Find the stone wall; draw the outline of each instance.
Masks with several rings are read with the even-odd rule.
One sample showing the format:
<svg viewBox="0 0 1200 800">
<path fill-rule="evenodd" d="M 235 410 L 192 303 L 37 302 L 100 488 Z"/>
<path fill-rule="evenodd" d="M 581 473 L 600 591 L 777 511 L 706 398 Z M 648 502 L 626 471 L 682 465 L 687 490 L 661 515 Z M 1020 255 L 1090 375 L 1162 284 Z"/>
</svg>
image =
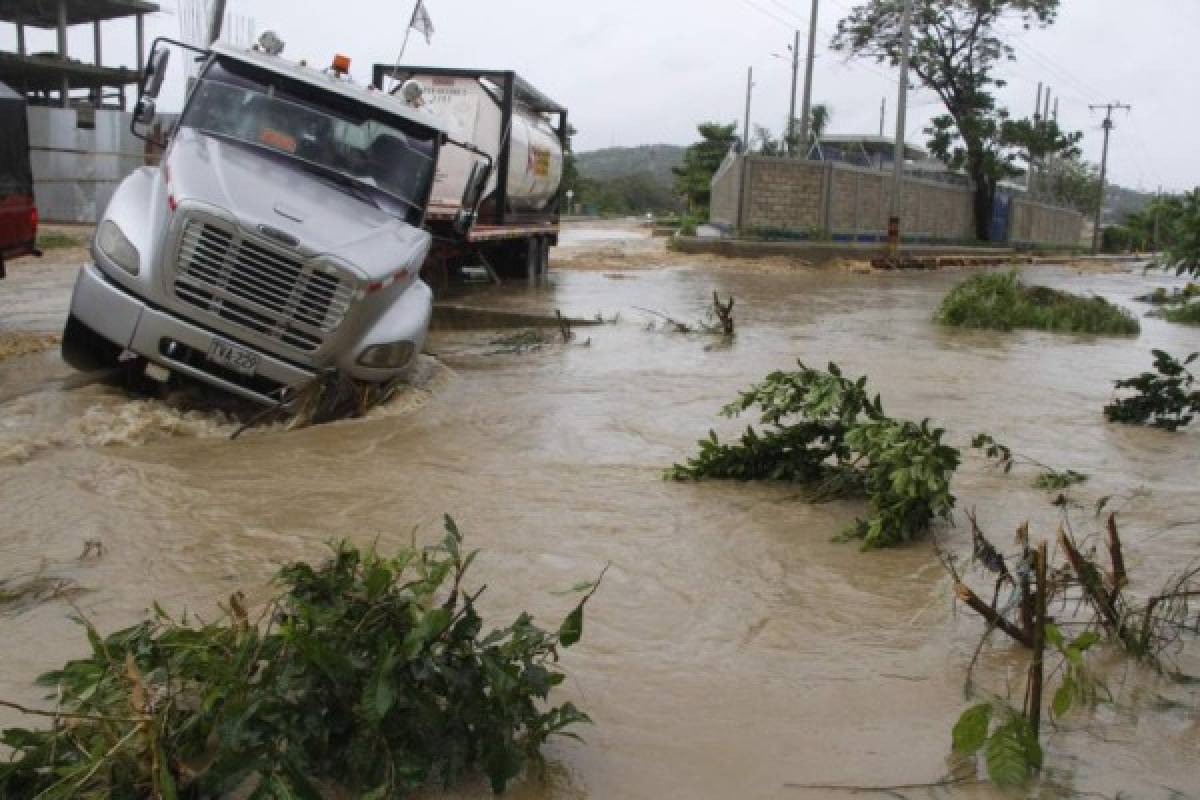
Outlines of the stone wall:
<svg viewBox="0 0 1200 800">
<path fill-rule="evenodd" d="M 825 188 L 828 171 L 824 163 L 792 159 L 780 159 L 751 157 L 744 160 L 746 172 L 741 224 L 742 229 L 784 229 L 802 232 L 821 229 L 824 217 Z"/>
<path fill-rule="evenodd" d="M 819 234 L 839 240 L 875 241 L 885 238 L 891 205 L 892 173 L 830 162 L 808 161 L 750 155 L 729 157 L 713 179 L 711 220 L 747 231 L 787 231 L 799 234 Z M 900 208 L 901 228 L 906 239 L 922 241 L 974 241 L 972 190 L 964 186 L 911 178 L 904 180 Z M 1046 243 L 1077 244 L 1082 217 L 1077 212 L 1014 198 L 1009 240 L 1016 244 Z"/>
<path fill-rule="evenodd" d="M 1009 241 L 1015 244 L 1053 244 L 1071 246 L 1079 246 L 1083 224 L 1083 216 L 1079 212 L 1069 209 L 1052 206 L 1020 198 L 1014 198 L 1010 212 Z"/>
</svg>

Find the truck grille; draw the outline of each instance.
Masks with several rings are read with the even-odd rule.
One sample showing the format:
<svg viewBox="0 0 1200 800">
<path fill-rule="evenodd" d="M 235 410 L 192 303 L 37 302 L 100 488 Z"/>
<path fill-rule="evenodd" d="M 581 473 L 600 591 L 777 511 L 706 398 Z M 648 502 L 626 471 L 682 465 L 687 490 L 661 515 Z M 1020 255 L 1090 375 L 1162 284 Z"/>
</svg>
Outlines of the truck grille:
<svg viewBox="0 0 1200 800">
<path fill-rule="evenodd" d="M 181 240 L 174 281 L 174 294 L 181 300 L 253 332 L 267 336 L 293 348 L 306 352 L 316 351 L 339 327 L 354 297 L 355 285 L 353 278 L 345 273 L 315 269 L 313 265 L 262 240 L 204 220 L 192 219 L 186 222 Z"/>
</svg>

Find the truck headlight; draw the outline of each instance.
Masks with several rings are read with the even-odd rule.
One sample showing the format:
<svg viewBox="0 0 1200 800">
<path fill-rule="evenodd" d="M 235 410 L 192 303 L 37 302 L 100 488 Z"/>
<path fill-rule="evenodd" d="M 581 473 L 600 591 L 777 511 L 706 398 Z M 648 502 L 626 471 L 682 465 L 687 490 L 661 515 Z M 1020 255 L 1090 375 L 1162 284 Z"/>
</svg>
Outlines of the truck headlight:
<svg viewBox="0 0 1200 800">
<path fill-rule="evenodd" d="M 414 350 L 413 343 L 408 341 L 399 341 L 390 343 L 368 346 L 359 357 L 357 362 L 361 366 L 374 369 L 394 369 L 404 366 L 411 360 Z"/>
<path fill-rule="evenodd" d="M 105 220 L 100 224 L 96 234 L 96 243 L 99 249 L 118 266 L 132 275 L 137 275 L 140 270 L 140 257 L 138 251 L 121 230 L 118 225 L 110 220 Z"/>
</svg>

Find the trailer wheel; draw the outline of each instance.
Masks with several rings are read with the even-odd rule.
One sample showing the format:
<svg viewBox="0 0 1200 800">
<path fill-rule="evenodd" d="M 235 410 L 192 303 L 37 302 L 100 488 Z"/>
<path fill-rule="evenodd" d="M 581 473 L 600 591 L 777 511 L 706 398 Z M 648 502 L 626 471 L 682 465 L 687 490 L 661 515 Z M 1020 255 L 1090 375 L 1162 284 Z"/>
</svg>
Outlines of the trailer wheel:
<svg viewBox="0 0 1200 800">
<path fill-rule="evenodd" d="M 540 253 L 539 260 L 539 275 L 543 277 L 548 276 L 549 268 L 550 238 L 545 236 L 537 238 Z"/>
<path fill-rule="evenodd" d="M 115 344 L 102 337 L 71 314 L 68 318 L 62 337 L 61 352 L 63 360 L 75 369 L 86 372 L 109 368 L 117 364 L 121 349 Z"/>
</svg>

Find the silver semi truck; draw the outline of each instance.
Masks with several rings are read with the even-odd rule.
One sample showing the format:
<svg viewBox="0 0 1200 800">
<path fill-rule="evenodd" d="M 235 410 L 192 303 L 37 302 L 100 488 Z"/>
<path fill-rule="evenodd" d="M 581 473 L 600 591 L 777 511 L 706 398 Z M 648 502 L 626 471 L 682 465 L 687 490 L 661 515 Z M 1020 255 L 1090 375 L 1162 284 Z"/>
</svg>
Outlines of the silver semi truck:
<svg viewBox="0 0 1200 800">
<path fill-rule="evenodd" d="M 85 370 L 112 366 L 120 360 L 160 381 L 178 373 L 263 404 L 287 403 L 296 390 L 330 369 L 362 381 L 381 382 L 401 375 L 422 347 L 431 317 L 431 291 L 419 276 L 433 243 L 425 225 L 440 152 L 450 139 L 443 123 L 382 92 L 358 86 L 347 77 L 349 62 L 339 56 L 328 70 L 285 61 L 278 37 L 266 34 L 253 49 L 216 44 L 204 51 L 163 38 L 154 42 L 141 88 L 134 130 L 164 147 L 161 166 L 139 168 L 121 183 L 98 224 L 92 247 L 93 260 L 78 274 L 61 348 L 66 362 Z M 154 106 L 173 52 L 195 66 L 182 114 L 169 137 L 156 134 Z M 467 142 L 456 143 L 474 156 L 453 226 L 457 237 L 468 237 L 493 159 Z"/>
</svg>

